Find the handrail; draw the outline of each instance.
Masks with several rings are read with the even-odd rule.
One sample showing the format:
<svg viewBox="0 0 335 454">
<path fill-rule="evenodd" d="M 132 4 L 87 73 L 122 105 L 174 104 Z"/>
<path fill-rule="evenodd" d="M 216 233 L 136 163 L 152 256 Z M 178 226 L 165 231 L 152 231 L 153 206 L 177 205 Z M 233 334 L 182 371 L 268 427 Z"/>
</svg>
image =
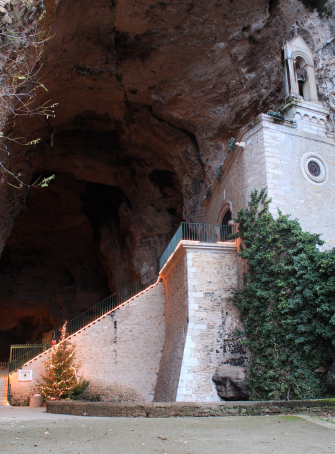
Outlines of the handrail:
<svg viewBox="0 0 335 454">
<path fill-rule="evenodd" d="M 235 240 L 230 238 L 231 234 L 235 232 L 235 226 L 216 224 L 192 223 L 182 222 L 160 259 L 159 264 L 159 269 L 161 271 L 181 240 L 187 240 L 208 243 L 235 242 Z"/>
<path fill-rule="evenodd" d="M 67 323 L 67 331 L 69 335 L 73 334 L 130 299 L 156 282 L 159 273 L 155 272 L 150 272 L 93 306 Z M 233 242 L 230 236 L 234 231 L 234 226 L 215 224 L 193 223 L 182 222 L 160 259 L 159 264 L 159 269 L 162 270 L 169 258 L 176 249 L 180 241 L 185 240 L 209 243 L 228 242 Z M 16 344 L 11 346 L 9 366 L 9 372 L 14 371 L 33 358 L 51 347 L 52 334 L 50 332 L 49 337 L 45 336 L 34 344 Z M 60 340 L 60 327 L 55 330 L 56 337 L 56 341 Z"/>
<path fill-rule="evenodd" d="M 9 368 L 9 363 L 7 362 L 0 362 L 0 378 L 6 378 L 8 376 Z"/>
<path fill-rule="evenodd" d="M 126 301 L 130 299 L 156 282 L 158 276 L 157 272 L 152 271 L 146 274 L 105 299 L 101 301 L 83 313 L 68 322 L 67 327 L 67 333 L 71 335 L 83 328 L 90 323 L 119 306 Z M 9 372 L 14 371 L 33 358 L 51 347 L 51 333 L 49 340 L 45 337 L 33 344 L 19 344 L 11 345 L 9 368 Z M 57 343 L 60 339 L 60 326 L 55 332 Z"/>
</svg>

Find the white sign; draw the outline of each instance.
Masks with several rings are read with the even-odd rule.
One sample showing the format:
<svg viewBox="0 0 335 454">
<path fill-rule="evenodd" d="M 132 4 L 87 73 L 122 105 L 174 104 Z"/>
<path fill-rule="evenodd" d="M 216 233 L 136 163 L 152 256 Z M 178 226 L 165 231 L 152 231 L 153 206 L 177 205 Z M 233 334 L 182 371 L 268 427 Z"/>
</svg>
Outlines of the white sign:
<svg viewBox="0 0 335 454">
<path fill-rule="evenodd" d="M 19 381 L 31 381 L 32 379 L 32 370 L 19 370 L 18 382 Z"/>
</svg>

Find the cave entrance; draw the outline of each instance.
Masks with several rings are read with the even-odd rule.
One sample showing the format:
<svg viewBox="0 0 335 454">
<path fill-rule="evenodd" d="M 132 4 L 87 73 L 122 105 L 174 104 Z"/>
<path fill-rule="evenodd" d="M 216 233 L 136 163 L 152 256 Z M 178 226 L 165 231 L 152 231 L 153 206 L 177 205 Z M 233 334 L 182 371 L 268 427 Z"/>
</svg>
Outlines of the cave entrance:
<svg viewBox="0 0 335 454">
<path fill-rule="evenodd" d="M 81 210 L 81 195 L 85 190 L 85 182 L 76 180 L 71 174 L 59 173 L 49 187 L 32 190 L 26 202 L 26 209 L 17 218 L 0 261 L 0 350 L 4 360 L 8 359 L 9 344 L 14 343 L 33 343 L 40 339 L 44 334 L 81 313 L 107 296 L 111 293 L 108 283 L 108 277 L 101 263 L 99 245 L 94 239 L 93 229 L 88 218 Z"/>
<path fill-rule="evenodd" d="M 48 187 L 32 189 L 27 199 L 25 209 L 17 218 L 0 260 L 0 359 L 8 360 L 9 344 L 33 343 L 51 333 L 66 320 L 70 320 L 139 277 L 144 276 L 143 283 L 152 280 L 152 275 L 157 272 L 158 259 L 182 219 L 182 197 L 179 184 L 175 174 L 168 170 L 149 168 L 144 172 L 142 162 L 133 171 L 119 170 L 119 180 L 123 179 L 123 186 L 89 181 L 79 178 L 88 174 L 87 169 L 75 176 L 71 173 L 54 171 L 56 177 Z M 101 180 L 108 178 L 111 183 L 117 183 L 117 178 L 111 179 L 109 175 L 118 172 L 111 164 L 104 174 L 99 170 Z"/>
<path fill-rule="evenodd" d="M 25 211 L 18 215 L 0 260 L 0 314 L 6 322 L 0 323 L 0 331 L 8 344 L 34 342 L 67 319 L 69 320 L 138 278 L 157 271 L 158 260 L 182 221 L 195 220 L 202 210 L 199 206 L 203 181 L 203 165 L 196 140 L 191 134 L 155 116 L 147 106 L 122 104 L 122 110 L 111 108 L 102 114 L 95 109 L 95 98 L 94 103 L 62 122 L 57 115 L 58 127 L 53 119 L 54 134 L 50 143 L 49 131 L 45 131 L 45 138 L 37 145 L 25 152 L 24 168 L 36 174 L 56 174 L 48 188 L 32 189 L 27 199 Z M 115 109 L 122 117 L 115 117 Z"/>
</svg>

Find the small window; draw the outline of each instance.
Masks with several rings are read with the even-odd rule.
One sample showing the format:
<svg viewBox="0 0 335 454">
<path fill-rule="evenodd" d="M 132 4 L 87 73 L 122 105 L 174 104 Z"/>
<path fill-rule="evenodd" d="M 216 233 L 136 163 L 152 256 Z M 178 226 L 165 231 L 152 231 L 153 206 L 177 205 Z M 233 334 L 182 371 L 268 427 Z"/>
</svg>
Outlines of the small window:
<svg viewBox="0 0 335 454">
<path fill-rule="evenodd" d="M 303 155 L 301 159 L 301 168 L 304 175 L 308 180 L 314 184 L 318 185 L 323 184 L 327 181 L 328 173 L 327 165 L 321 156 L 317 154 L 312 152 L 308 152 Z"/>
</svg>

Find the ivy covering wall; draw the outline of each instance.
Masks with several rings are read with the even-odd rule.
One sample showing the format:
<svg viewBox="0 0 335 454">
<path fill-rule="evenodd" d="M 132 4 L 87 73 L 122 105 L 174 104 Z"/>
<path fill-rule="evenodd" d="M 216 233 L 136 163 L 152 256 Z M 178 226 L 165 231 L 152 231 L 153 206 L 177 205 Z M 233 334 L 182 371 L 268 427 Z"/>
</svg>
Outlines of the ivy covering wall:
<svg viewBox="0 0 335 454">
<path fill-rule="evenodd" d="M 251 400 L 270 399 L 302 399 L 323 397 L 326 393 L 327 372 L 335 357 L 335 249 L 321 253 L 318 247 L 323 244 L 318 235 L 302 231 L 300 224 L 280 212 L 276 220 L 269 212 L 269 201 L 266 190 L 253 192 L 248 207 L 239 211 L 236 221 L 239 225 L 239 233 L 234 235 L 244 241 L 240 256 L 248 261 L 249 267 L 244 277 L 244 287 L 235 293 L 235 303 L 240 309 L 245 332 L 239 334 L 252 353 L 252 360 L 250 374 Z"/>
</svg>

